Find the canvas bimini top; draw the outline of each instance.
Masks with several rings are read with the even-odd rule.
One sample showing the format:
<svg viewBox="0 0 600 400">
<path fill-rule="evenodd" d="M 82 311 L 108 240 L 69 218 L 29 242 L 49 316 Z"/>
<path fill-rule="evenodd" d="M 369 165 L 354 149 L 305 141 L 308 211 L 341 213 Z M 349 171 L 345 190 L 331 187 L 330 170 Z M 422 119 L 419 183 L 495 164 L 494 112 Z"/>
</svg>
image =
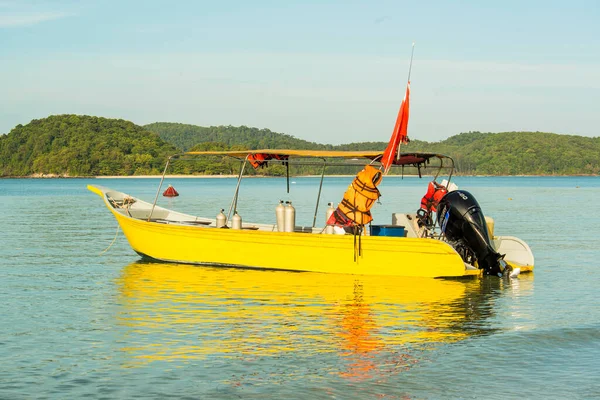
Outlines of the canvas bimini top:
<svg viewBox="0 0 600 400">
<path fill-rule="evenodd" d="M 227 156 L 242 159 L 248 158 L 252 160 L 256 159 L 261 160 L 288 160 L 294 158 L 333 158 L 356 159 L 366 158 L 375 161 L 380 160 L 384 153 L 380 151 L 341 151 L 319 150 L 302 150 L 280 149 L 263 149 L 259 150 L 221 151 L 192 151 L 181 154 L 184 155 Z M 442 162 L 449 161 L 449 167 L 454 165 L 452 158 L 443 154 L 423 152 L 407 152 L 402 154 L 392 163 L 395 165 L 409 165 L 416 166 L 428 164 L 432 158 L 437 158 Z"/>
</svg>

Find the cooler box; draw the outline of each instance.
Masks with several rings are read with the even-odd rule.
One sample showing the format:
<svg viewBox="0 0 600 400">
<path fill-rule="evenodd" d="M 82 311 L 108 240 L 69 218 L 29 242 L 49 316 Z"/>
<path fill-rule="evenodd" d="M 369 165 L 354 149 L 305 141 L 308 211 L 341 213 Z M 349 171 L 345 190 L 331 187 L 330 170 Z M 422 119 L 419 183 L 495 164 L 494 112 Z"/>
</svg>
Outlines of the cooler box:
<svg viewBox="0 0 600 400">
<path fill-rule="evenodd" d="M 379 236 L 400 237 L 405 237 L 405 227 L 398 225 L 371 225 L 371 236 Z"/>
</svg>

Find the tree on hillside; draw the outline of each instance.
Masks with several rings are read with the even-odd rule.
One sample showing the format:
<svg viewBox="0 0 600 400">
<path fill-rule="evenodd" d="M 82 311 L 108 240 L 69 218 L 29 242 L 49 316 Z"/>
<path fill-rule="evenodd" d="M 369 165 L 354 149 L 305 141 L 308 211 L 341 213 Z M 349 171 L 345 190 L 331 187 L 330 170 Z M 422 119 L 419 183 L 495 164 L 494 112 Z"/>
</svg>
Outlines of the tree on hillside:
<svg viewBox="0 0 600 400">
<path fill-rule="evenodd" d="M 25 176 L 33 174 L 53 174 L 73 176 L 154 174 L 159 172 L 168 155 L 174 153 L 176 149 L 162 140 L 155 134 L 147 131 L 128 121 L 76 115 L 58 115 L 39 120 L 34 120 L 24 126 L 18 126 L 4 137 L 0 138 L 0 156 L 1 176 Z"/>
<path fill-rule="evenodd" d="M 173 144 L 180 149 L 186 151 L 196 145 L 206 142 L 216 142 L 226 144 L 230 146 L 235 145 L 241 145 L 248 149 L 254 150 L 259 149 L 324 149 L 331 148 L 331 145 L 325 145 L 307 141 L 296 138 L 290 135 L 273 132 L 267 129 L 261 129 L 244 126 L 235 127 L 230 125 L 228 126 L 219 126 L 203 127 L 185 124 L 157 122 L 143 126 L 146 129 L 156 133 L 166 141 Z"/>
</svg>

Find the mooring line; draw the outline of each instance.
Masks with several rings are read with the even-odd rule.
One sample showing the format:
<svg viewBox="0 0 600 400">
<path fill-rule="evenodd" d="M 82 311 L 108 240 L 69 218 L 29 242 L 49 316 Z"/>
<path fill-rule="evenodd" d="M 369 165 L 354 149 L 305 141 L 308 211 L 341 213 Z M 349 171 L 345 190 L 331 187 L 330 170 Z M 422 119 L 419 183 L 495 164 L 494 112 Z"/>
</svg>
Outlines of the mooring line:
<svg viewBox="0 0 600 400">
<path fill-rule="evenodd" d="M 115 236 L 112 241 L 106 249 L 102 251 L 99 255 L 101 255 L 108 251 L 112 245 L 113 245 L 117 238 L 119 231 L 120 227 L 117 223 L 117 228 Z"/>
</svg>

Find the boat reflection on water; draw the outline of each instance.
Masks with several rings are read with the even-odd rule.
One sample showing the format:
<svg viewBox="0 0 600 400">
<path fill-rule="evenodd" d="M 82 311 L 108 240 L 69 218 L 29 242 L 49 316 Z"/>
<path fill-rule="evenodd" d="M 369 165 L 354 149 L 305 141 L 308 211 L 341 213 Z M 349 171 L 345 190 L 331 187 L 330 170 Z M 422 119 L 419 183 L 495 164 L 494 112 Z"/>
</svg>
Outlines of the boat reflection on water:
<svg viewBox="0 0 600 400">
<path fill-rule="evenodd" d="M 499 279 L 479 279 L 464 281 L 417 278 L 365 276 L 217 268 L 186 265 L 136 262 L 125 267 L 119 282 L 119 323 L 126 345 L 122 348 L 129 367 L 159 361 L 211 360 L 228 358 L 254 361 L 273 356 L 288 358 L 293 366 L 315 356 L 321 358 L 318 364 L 329 372 L 353 379 L 367 378 L 381 373 L 396 372 L 409 368 L 423 358 L 423 352 L 443 344 L 462 340 L 470 336 L 489 333 L 492 329 L 487 321 L 494 312 L 493 305 L 507 282 Z M 519 281 L 520 290 L 533 282 L 528 279 Z"/>
</svg>

